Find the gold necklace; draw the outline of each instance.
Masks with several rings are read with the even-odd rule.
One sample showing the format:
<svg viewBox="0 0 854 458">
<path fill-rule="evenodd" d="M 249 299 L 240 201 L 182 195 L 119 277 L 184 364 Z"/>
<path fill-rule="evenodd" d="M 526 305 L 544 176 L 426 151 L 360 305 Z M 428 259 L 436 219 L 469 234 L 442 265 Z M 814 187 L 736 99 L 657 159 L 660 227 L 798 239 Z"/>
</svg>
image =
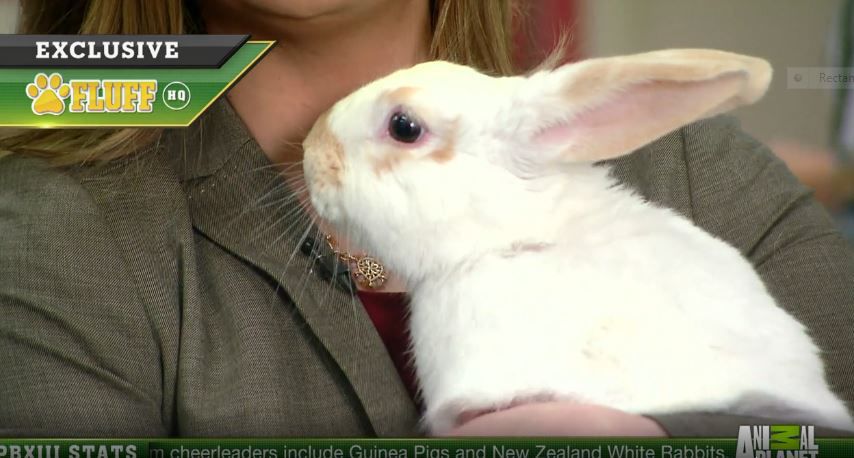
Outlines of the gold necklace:
<svg viewBox="0 0 854 458">
<path fill-rule="evenodd" d="M 334 239 L 331 235 L 326 235 L 326 241 L 329 247 L 336 256 L 343 262 L 355 268 L 355 270 L 350 270 L 352 278 L 361 286 L 371 289 L 378 289 L 384 284 L 387 278 L 384 266 L 374 258 L 366 255 L 354 255 L 348 252 L 339 249 Z"/>
</svg>

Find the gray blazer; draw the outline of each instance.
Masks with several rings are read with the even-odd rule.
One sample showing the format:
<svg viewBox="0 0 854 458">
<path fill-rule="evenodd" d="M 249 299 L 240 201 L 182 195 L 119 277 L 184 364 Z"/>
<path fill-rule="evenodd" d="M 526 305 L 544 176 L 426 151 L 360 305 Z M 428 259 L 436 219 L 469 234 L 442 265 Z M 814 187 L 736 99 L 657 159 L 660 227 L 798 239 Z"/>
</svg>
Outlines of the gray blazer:
<svg viewBox="0 0 854 458">
<path fill-rule="evenodd" d="M 366 312 L 352 298 L 319 278 L 297 246 L 307 223 L 292 195 L 226 101 L 219 101 L 191 129 L 170 131 L 149 151 L 103 165 L 56 169 L 35 158 L 13 156 L 0 160 L 0 431 L 7 435 L 98 436 L 316 436 L 417 436 L 417 412 Z M 683 128 L 614 163 L 616 176 L 651 200 L 678 210 L 703 228 L 735 245 L 753 262 L 780 304 L 806 323 L 824 353 L 832 386 L 854 406 L 854 255 L 825 212 L 768 149 L 740 131 L 733 118 L 720 117 Z M 774 421 L 699 412 L 654 416 L 673 435 L 735 436 L 739 424 Z"/>
</svg>

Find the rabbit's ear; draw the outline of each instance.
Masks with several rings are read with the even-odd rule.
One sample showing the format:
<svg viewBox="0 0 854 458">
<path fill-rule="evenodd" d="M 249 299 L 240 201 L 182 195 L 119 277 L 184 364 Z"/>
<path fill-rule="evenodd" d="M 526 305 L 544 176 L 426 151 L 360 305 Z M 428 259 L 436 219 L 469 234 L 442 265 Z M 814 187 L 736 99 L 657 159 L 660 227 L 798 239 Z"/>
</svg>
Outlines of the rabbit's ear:
<svg viewBox="0 0 854 458">
<path fill-rule="evenodd" d="M 517 125 L 525 130 L 522 136 L 537 150 L 544 151 L 553 159 L 573 161 L 599 161 L 624 155 L 684 125 L 758 100 L 767 90 L 772 72 L 770 65 L 765 60 L 720 51 L 684 49 L 659 51 L 629 56 L 594 59 L 564 66 L 553 71 L 535 74 L 523 82 L 514 104 L 525 119 L 517 119 Z"/>
</svg>

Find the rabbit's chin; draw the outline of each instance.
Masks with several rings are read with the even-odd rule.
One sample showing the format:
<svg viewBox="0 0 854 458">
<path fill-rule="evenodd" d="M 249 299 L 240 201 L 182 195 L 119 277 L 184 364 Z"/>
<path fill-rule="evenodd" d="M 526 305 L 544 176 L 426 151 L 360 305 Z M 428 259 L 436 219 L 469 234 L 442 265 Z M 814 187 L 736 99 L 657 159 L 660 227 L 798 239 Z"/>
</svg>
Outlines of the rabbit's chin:
<svg viewBox="0 0 854 458">
<path fill-rule="evenodd" d="M 322 197 L 317 193 L 311 193 L 311 205 L 318 216 L 324 221 L 330 224 L 337 229 L 340 229 L 342 216 L 342 213 L 338 205 L 333 205 L 330 200 Z"/>
</svg>

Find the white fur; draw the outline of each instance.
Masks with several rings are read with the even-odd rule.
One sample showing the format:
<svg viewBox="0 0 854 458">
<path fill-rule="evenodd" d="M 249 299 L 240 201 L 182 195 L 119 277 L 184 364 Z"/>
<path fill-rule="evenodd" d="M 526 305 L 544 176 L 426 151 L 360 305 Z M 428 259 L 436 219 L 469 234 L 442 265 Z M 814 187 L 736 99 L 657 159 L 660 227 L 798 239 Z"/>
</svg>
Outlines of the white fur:
<svg viewBox="0 0 854 458">
<path fill-rule="evenodd" d="M 541 398 L 578 400 L 642 414 L 696 411 L 728 412 L 854 429 L 848 410 L 828 386 L 819 352 L 802 325 L 777 305 L 748 261 L 734 248 L 708 234 L 675 212 L 647 203 L 614 181 L 606 168 L 574 159 L 566 144 L 579 145 L 579 139 L 556 144 L 536 137 L 554 124 L 582 117 L 589 106 L 573 106 L 560 91 L 573 71 L 544 72 L 531 78 L 491 78 L 462 67 L 436 61 L 393 74 L 365 87 L 338 103 L 330 112 L 329 127 L 345 148 L 341 188 L 318 185 L 312 172 L 305 175 L 318 213 L 406 280 L 412 296 L 411 329 L 416 367 L 426 409 L 425 422 L 432 432 L 448 431 L 463 412 L 506 407 L 515 402 Z M 430 133 L 416 146 L 398 145 L 382 133 L 392 107 L 380 101 L 387 91 L 406 86 L 419 89 L 407 106 L 421 117 Z M 413 158 L 378 176 L 369 161 L 396 148 L 407 149 Z M 448 162 L 433 161 L 426 156 L 445 142 L 453 134 L 455 156 Z M 311 164 L 317 152 L 306 150 L 305 163 Z M 746 71 L 746 85 L 757 84 Z"/>
</svg>

